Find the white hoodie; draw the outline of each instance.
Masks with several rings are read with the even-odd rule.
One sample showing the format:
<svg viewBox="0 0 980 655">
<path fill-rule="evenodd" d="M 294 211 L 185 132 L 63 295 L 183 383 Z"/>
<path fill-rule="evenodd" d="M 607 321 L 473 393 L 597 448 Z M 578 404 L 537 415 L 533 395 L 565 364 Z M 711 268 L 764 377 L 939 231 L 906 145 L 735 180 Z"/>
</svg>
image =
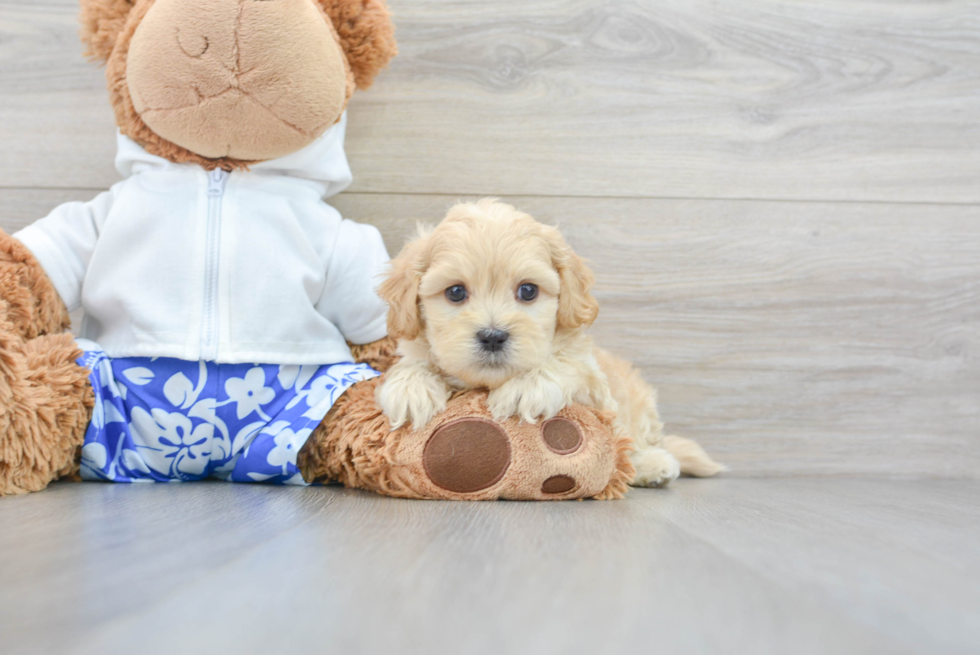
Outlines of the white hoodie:
<svg viewBox="0 0 980 655">
<path fill-rule="evenodd" d="M 80 337 L 96 341 L 110 357 L 157 356 L 224 363 L 327 364 L 352 360 L 345 339 L 362 345 L 386 336 L 386 307 L 373 290 L 389 257 L 377 228 L 345 220 L 321 199 L 337 194 L 351 183 L 351 174 L 343 149 L 346 116 L 309 147 L 285 157 L 253 165 L 248 172 L 208 172 L 196 165 L 176 164 L 149 154 L 130 139 L 119 135 L 116 167 L 125 179 L 91 202 L 63 204 L 45 218 L 15 234 L 37 258 L 70 311 L 82 306 L 85 312 Z"/>
</svg>

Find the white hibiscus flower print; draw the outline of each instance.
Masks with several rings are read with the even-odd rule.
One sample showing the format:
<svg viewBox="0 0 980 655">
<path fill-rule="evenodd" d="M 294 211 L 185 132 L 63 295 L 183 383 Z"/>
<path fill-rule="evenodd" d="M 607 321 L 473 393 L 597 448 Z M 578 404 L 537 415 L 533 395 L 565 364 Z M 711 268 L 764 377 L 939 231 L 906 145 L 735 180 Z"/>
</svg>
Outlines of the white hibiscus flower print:
<svg viewBox="0 0 980 655">
<path fill-rule="evenodd" d="M 307 418 L 315 418 L 320 411 L 320 405 L 325 402 L 330 406 L 335 402 L 339 388 L 345 389 L 346 387 L 338 387 L 338 381 L 328 373 L 318 377 L 309 383 L 309 389 L 301 389 L 297 382 L 296 395 L 286 406 L 286 410 L 291 410 L 301 402 L 305 401 L 309 409 L 302 415 Z"/>
<path fill-rule="evenodd" d="M 312 382 L 305 398 L 308 408 L 303 416 L 307 418 L 317 418 L 322 416 L 325 411 L 322 407 L 325 402 L 327 410 L 335 403 L 339 391 L 346 389 L 346 386 L 340 386 L 336 380 L 328 375 L 323 375 Z"/>
<path fill-rule="evenodd" d="M 295 386 L 296 391 L 300 391 L 313 377 L 318 371 L 320 367 L 316 365 L 281 365 L 277 377 L 279 382 L 283 389 L 288 389 Z"/>
<path fill-rule="evenodd" d="M 194 428 L 191 419 L 181 413 L 170 413 L 155 407 L 148 413 L 141 407 L 135 407 L 132 411 L 131 432 L 143 435 L 148 441 L 148 447 L 144 450 L 143 459 L 153 469 L 172 477 L 178 474 L 185 476 L 199 476 L 203 474 L 210 460 L 211 443 L 214 430 L 214 425 L 203 423 Z"/>
<path fill-rule="evenodd" d="M 151 472 L 138 452 L 132 449 L 124 448 L 121 453 L 122 464 L 130 476 L 136 476 L 147 475 Z"/>
<path fill-rule="evenodd" d="M 288 427 L 289 423 L 285 421 L 278 421 L 261 432 L 273 436 L 274 447 L 267 454 L 266 459 L 268 464 L 281 469 L 283 474 L 287 474 L 287 468 L 289 464 L 295 465 L 298 452 L 312 432 L 311 428 L 303 429 L 296 431 Z"/>
<path fill-rule="evenodd" d="M 314 407 L 330 397 L 337 385 L 333 379 L 327 376 L 322 376 L 311 383 L 309 394 L 307 398 L 307 402 L 310 407 Z M 332 398 L 330 404 L 333 405 Z"/>
<path fill-rule="evenodd" d="M 96 473 L 97 477 L 101 477 L 100 475 L 104 470 L 108 461 L 108 454 L 106 448 L 101 444 L 96 442 L 85 444 L 82 450 L 82 459 L 81 464 L 83 468 L 87 468 Z"/>
<path fill-rule="evenodd" d="M 261 406 L 272 402 L 275 398 L 275 391 L 271 388 L 265 386 L 265 371 L 260 367 L 255 367 L 248 371 L 244 378 L 230 378 L 225 385 L 225 390 L 231 401 L 236 403 L 237 417 L 241 419 L 256 411 L 260 416 L 266 420 L 272 420 L 262 412 Z"/>
</svg>

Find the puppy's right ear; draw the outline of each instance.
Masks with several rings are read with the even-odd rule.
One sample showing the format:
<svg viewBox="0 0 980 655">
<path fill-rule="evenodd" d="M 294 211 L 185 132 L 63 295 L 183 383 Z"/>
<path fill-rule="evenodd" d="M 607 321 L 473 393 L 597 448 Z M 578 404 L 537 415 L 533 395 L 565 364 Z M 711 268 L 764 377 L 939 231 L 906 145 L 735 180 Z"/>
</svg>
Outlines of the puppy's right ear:
<svg viewBox="0 0 980 655">
<path fill-rule="evenodd" d="M 419 236 L 407 244 L 396 258 L 390 262 L 390 270 L 387 277 L 378 289 L 378 294 L 389 306 L 387 321 L 389 336 L 399 339 L 412 340 L 419 336 L 422 328 L 418 304 L 418 292 L 421 279 L 429 265 L 428 244 L 429 234 L 420 228 Z"/>
<path fill-rule="evenodd" d="M 133 7 L 135 0 L 81 0 L 80 20 L 81 24 L 80 32 L 81 38 L 86 47 L 86 55 L 95 60 L 105 63 L 112 52 L 118 37 L 122 32 L 129 14 Z"/>
<path fill-rule="evenodd" d="M 552 263 L 559 275 L 561 286 L 558 299 L 557 323 L 559 327 L 572 329 L 591 325 L 598 316 L 599 306 L 591 291 L 595 281 L 595 277 L 585 260 L 574 252 L 556 228 L 541 225 L 541 229 L 543 237 L 551 249 Z"/>
</svg>

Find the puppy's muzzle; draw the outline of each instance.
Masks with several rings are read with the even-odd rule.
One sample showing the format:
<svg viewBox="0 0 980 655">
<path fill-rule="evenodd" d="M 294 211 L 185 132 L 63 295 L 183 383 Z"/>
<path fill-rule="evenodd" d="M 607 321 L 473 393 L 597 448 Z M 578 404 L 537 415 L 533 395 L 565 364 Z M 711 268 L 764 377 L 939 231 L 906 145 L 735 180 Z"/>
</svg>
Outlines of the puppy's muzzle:
<svg viewBox="0 0 980 655">
<path fill-rule="evenodd" d="M 504 348 L 510 336 L 509 332 L 497 329 L 481 329 L 476 335 L 482 351 L 494 354 L 501 352 Z"/>
</svg>

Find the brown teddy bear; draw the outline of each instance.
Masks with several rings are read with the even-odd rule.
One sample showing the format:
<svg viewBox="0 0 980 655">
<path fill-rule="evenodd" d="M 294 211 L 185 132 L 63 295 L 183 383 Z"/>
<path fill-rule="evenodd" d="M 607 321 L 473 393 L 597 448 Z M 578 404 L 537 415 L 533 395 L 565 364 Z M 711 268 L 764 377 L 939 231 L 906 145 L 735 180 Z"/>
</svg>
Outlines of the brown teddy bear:
<svg viewBox="0 0 980 655">
<path fill-rule="evenodd" d="M 388 257 L 377 229 L 344 220 L 322 201 L 351 183 L 343 146 L 347 104 L 355 88 L 366 88 L 397 51 L 389 14 L 381 0 L 81 0 L 82 35 L 91 56 L 106 63 L 109 90 L 119 129 L 117 167 L 125 179 L 90 203 L 68 203 L 13 237 L 0 233 L 0 496 L 40 490 L 57 478 L 145 481 L 220 479 L 290 483 L 337 482 L 398 497 L 462 499 L 621 498 L 633 476 L 629 439 L 617 434 L 608 415 L 574 404 L 546 423 L 493 422 L 485 406 L 486 392 L 459 393 L 425 428 L 392 430 L 373 399 L 379 376 L 397 357 L 386 329 L 385 308 L 373 288 Z M 68 311 L 86 309 L 79 340 L 69 334 Z"/>
</svg>

